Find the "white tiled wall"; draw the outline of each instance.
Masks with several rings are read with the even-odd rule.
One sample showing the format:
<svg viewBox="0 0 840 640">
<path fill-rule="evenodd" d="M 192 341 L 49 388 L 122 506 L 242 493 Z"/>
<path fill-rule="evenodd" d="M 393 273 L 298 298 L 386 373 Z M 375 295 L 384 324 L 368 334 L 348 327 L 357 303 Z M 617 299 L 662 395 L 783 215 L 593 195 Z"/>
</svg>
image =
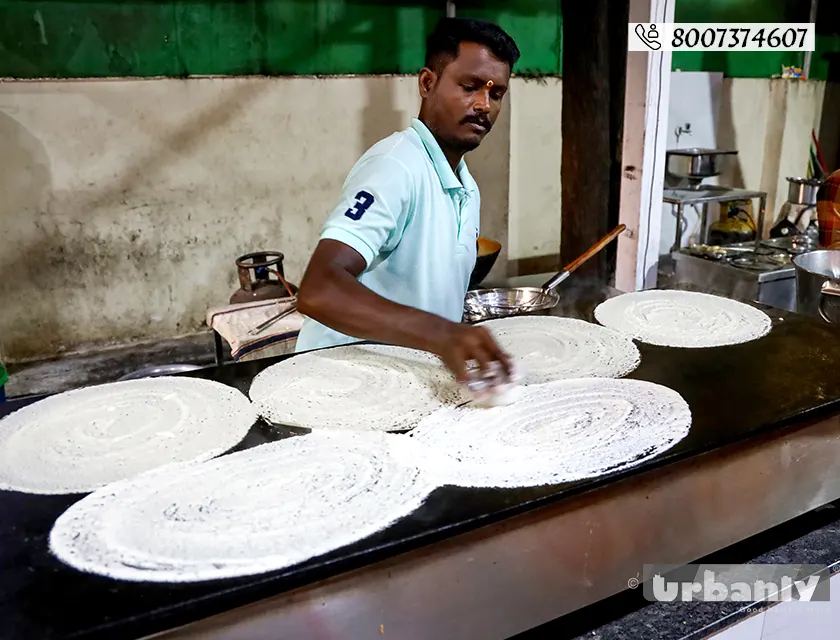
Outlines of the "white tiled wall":
<svg viewBox="0 0 840 640">
<path fill-rule="evenodd" d="M 794 601 L 782 603 L 743 621 L 715 636 L 715 640 L 834 640 L 840 636 L 840 574 L 830 580 L 831 602 L 808 602 Z"/>
</svg>

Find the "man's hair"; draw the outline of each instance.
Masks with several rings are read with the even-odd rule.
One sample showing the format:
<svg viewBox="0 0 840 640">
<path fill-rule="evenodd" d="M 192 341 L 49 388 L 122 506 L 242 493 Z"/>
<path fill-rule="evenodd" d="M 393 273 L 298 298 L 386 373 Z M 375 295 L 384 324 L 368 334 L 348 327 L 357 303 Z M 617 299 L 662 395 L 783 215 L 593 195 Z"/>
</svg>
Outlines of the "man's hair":
<svg viewBox="0 0 840 640">
<path fill-rule="evenodd" d="M 490 22 L 475 19 L 457 18 L 442 18 L 427 38 L 425 66 L 439 73 L 444 67 L 458 57 L 461 42 L 473 42 L 488 47 L 499 60 L 508 63 L 511 70 L 520 57 L 520 52 L 514 40 L 499 26 Z"/>
</svg>

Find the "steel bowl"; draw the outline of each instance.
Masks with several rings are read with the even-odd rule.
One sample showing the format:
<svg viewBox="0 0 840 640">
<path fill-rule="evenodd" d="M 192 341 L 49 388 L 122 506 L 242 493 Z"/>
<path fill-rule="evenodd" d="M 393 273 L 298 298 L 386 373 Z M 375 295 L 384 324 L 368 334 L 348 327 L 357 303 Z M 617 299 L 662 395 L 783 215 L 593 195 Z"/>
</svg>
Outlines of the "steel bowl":
<svg viewBox="0 0 840 640">
<path fill-rule="evenodd" d="M 477 256 L 475 265 L 469 281 L 469 286 L 472 287 L 476 286 L 488 276 L 500 253 L 502 246 L 499 242 L 485 238 L 479 237 L 477 240 Z"/>
<path fill-rule="evenodd" d="M 538 287 L 520 287 L 516 288 L 499 288 L 468 291 L 465 299 L 463 317 L 465 321 L 470 322 L 520 315 L 554 308 L 559 302 L 560 298 L 556 291 L 547 292 Z"/>
</svg>

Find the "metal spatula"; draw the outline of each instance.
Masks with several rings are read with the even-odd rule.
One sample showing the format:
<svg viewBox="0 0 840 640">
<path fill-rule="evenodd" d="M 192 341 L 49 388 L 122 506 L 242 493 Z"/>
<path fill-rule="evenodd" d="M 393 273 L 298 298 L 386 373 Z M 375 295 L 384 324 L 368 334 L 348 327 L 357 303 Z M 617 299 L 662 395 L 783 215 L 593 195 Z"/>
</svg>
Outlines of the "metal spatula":
<svg viewBox="0 0 840 640">
<path fill-rule="evenodd" d="M 540 292 L 535 295 L 532 300 L 526 301 L 520 308 L 524 310 L 528 310 L 528 306 L 537 304 L 541 301 L 543 296 L 553 290 L 582 265 L 606 246 L 626 229 L 626 225 L 620 223 L 618 226 L 590 247 L 588 250 L 543 284 Z"/>
<path fill-rule="evenodd" d="M 256 335 L 263 331 L 263 330 L 279 321 L 281 319 L 293 313 L 297 310 L 297 303 L 296 298 L 286 309 L 271 317 L 259 325 L 249 330 L 248 335 Z"/>
</svg>

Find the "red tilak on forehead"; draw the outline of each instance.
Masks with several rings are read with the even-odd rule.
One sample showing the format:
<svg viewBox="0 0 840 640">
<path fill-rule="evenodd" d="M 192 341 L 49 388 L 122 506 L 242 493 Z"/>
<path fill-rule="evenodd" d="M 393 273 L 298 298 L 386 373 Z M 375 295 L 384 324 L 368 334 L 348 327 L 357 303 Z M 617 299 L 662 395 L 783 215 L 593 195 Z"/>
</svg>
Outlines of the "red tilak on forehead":
<svg viewBox="0 0 840 640">
<path fill-rule="evenodd" d="M 486 85 L 489 89 L 490 88 L 494 86 L 494 82 L 491 80 L 489 80 Z"/>
</svg>

